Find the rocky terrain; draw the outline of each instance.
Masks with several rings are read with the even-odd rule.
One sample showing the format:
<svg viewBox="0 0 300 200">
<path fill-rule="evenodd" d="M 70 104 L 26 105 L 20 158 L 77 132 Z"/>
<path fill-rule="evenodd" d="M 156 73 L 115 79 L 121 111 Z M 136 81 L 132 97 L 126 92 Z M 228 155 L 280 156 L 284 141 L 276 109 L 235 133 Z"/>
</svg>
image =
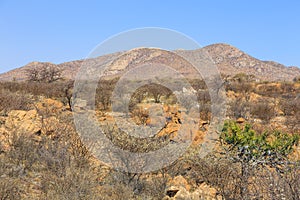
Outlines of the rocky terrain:
<svg viewBox="0 0 300 200">
<path fill-rule="evenodd" d="M 194 200 L 209 199 L 213 200 L 228 199 L 300 199 L 300 169 L 300 80 L 293 78 L 299 76 L 299 69 L 286 67 L 277 63 L 258 60 L 229 45 L 223 44 L 216 44 L 192 51 L 179 50 L 172 52 L 151 48 L 139 48 L 126 52 L 111 54 L 88 60 L 88 64 L 97 65 L 104 63 L 107 68 L 104 72 L 107 78 L 99 81 L 95 96 L 95 109 L 91 110 L 90 99 L 75 99 L 74 79 L 83 61 L 75 61 L 56 65 L 49 63 L 34 62 L 1 75 L 0 88 L 0 199 L 88 199 L 134 199 Z M 94 147 L 106 148 L 98 141 L 92 140 L 83 142 L 81 130 L 89 130 L 89 135 L 96 134 L 85 124 L 75 127 L 74 116 L 81 113 L 87 116 L 86 120 L 94 120 L 99 125 L 110 142 L 126 151 L 137 153 L 146 153 L 155 151 L 167 145 L 173 146 L 172 153 L 177 153 L 176 145 L 191 140 L 190 144 L 183 154 L 173 162 L 168 163 L 170 157 L 158 154 L 160 161 L 169 164 L 157 170 L 145 173 L 131 172 L 132 169 L 145 168 L 152 164 L 153 160 L 132 160 L 125 154 L 108 150 L 104 154 L 115 161 L 113 166 L 103 162 L 93 152 Z M 172 91 L 167 87 L 150 82 L 134 90 L 129 99 L 121 92 L 118 98 L 112 99 L 112 95 L 120 76 L 139 65 L 170 65 L 186 77 L 192 88 L 178 86 L 179 90 Z M 197 63 L 203 52 L 207 52 L 222 74 L 226 102 L 218 104 L 226 111 L 222 120 L 218 122 L 218 129 L 212 129 L 213 120 L 211 96 L 203 79 L 193 79 L 197 72 L 187 61 L 177 55 L 185 55 Z M 159 127 L 154 135 L 149 131 L 150 137 L 141 138 L 133 137 L 131 133 L 140 132 L 140 127 L 150 130 Z M 163 74 L 163 70 L 159 68 L 148 68 L 140 72 L 151 74 L 154 69 Z M 123 85 L 129 87 L 136 79 L 124 80 Z M 213 145 L 212 149 L 204 149 L 206 142 Z M 88 87 L 83 87 L 81 93 L 89 93 Z M 127 168 L 123 171 L 118 168 L 119 164 Z M 62 79 L 53 77 L 61 74 L 55 72 L 61 72 Z M 95 68 L 87 68 L 92 75 Z M 172 84 L 176 84 L 176 76 L 172 76 L 173 80 Z M 195 101 L 191 101 L 193 94 L 197 97 Z M 28 72 L 35 76 L 28 77 Z M 124 111 L 123 106 L 129 109 Z"/>
<path fill-rule="evenodd" d="M 294 76 L 299 76 L 300 70 L 296 67 L 287 67 L 281 64 L 275 62 L 269 61 L 262 61 L 255 58 L 232 46 L 224 44 L 214 44 L 216 45 L 211 45 L 204 47 L 212 58 L 213 60 L 219 68 L 222 73 L 230 75 L 238 73 L 243 73 L 250 74 L 255 76 L 261 80 L 271 80 L 275 81 L 284 80 L 292 80 Z"/>
</svg>

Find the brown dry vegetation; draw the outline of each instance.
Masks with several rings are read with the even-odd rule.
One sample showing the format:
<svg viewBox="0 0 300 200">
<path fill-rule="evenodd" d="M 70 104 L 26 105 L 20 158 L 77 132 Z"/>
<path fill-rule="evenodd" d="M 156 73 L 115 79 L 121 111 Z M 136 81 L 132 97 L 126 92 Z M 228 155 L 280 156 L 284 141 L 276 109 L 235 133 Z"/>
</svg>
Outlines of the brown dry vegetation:
<svg viewBox="0 0 300 200">
<path fill-rule="evenodd" d="M 0 199 L 172 199 L 193 199 L 191 194 L 198 194 L 198 199 L 300 199 L 300 181 L 299 147 L 295 144 L 292 151 L 286 155 L 276 151 L 271 160 L 271 164 L 262 158 L 250 162 L 245 159 L 250 157 L 246 154 L 242 154 L 238 151 L 245 151 L 245 146 L 238 147 L 220 140 L 215 151 L 203 158 L 199 158 L 199 145 L 191 146 L 182 157 L 169 166 L 155 172 L 142 174 L 122 172 L 109 167 L 100 162 L 90 153 L 88 144 L 83 144 L 74 127 L 71 109 L 72 82 L 62 80 L 49 83 L 38 82 L 0 82 L 0 108 L 1 112 L 0 125 Z M 273 133 L 274 129 L 294 135 L 299 135 L 300 105 L 299 93 L 300 87 L 298 83 L 262 82 L 255 82 L 245 74 L 241 74 L 225 82 L 228 101 L 227 117 L 234 121 L 240 118 L 241 127 L 248 121 L 258 134 Z M 100 123 L 107 124 L 106 135 L 115 145 L 132 152 L 147 152 L 152 151 L 172 142 L 172 136 L 168 134 L 147 139 L 138 139 L 130 137 L 114 126 L 113 120 L 107 115 L 107 111 L 111 110 L 111 93 L 118 79 L 102 81 L 97 88 L 96 105 Z M 159 104 L 164 103 L 168 119 L 164 128 L 171 132 L 175 130 L 175 125 L 180 126 L 180 113 L 174 108 L 177 101 L 176 97 L 168 90 L 157 85 L 146 85 L 133 94 L 130 101 L 126 102 L 129 108 L 128 117 L 135 119 L 137 124 L 145 126 L 149 125 L 149 114 L 141 108 L 149 103 Z M 199 129 L 205 134 L 208 128 L 210 117 L 210 97 L 204 81 L 190 80 L 191 84 L 196 92 L 200 109 Z M 11 110 L 36 110 L 40 121 L 35 129 L 20 129 L 19 124 L 11 125 L 9 121 L 15 122 Z M 180 180 L 180 176 L 183 181 L 175 189 L 170 186 L 175 185 L 174 180 Z M 204 182 L 210 187 L 206 192 L 203 188 Z M 124 162 L 128 161 L 123 157 Z M 252 164 L 257 162 L 261 164 Z"/>
</svg>

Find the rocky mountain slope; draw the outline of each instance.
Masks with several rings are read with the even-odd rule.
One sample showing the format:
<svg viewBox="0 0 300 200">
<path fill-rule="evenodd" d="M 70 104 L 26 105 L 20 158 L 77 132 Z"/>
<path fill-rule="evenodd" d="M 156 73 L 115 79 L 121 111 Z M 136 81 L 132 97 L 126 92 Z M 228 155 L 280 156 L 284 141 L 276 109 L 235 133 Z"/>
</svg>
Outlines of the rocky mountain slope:
<svg viewBox="0 0 300 200">
<path fill-rule="evenodd" d="M 187 55 L 190 57 L 196 58 L 198 54 L 204 51 L 208 53 L 208 54 L 219 69 L 220 73 L 231 76 L 240 73 L 253 74 L 258 80 L 269 80 L 274 81 L 281 80 L 281 81 L 285 80 L 289 81 L 298 76 L 300 76 L 300 68 L 294 67 L 287 67 L 281 64 L 271 61 L 262 61 L 255 58 L 234 47 L 227 44 L 213 44 L 197 50 L 188 51 L 182 50 L 172 53 L 156 49 L 150 49 L 140 48 L 128 51 L 124 53 L 119 52 L 98 57 L 90 61 L 94 62 L 98 62 L 102 63 L 108 60 L 116 59 L 110 66 L 107 75 L 116 75 L 121 71 L 126 68 L 146 63 L 149 61 L 157 63 L 162 63 L 166 65 L 170 65 L 181 72 L 188 76 L 189 75 L 195 72 L 187 62 L 175 56 L 175 53 L 179 53 Z M 62 76 L 67 79 L 74 79 L 84 60 L 77 60 L 56 65 L 48 62 L 32 62 L 24 66 L 2 74 L 0 74 L 0 80 L 4 81 L 15 80 L 26 80 L 27 77 L 26 72 L 30 68 L 46 66 L 56 66 L 63 70 Z"/>
<path fill-rule="evenodd" d="M 243 73 L 255 75 L 258 78 L 264 80 L 291 80 L 296 76 L 300 76 L 300 69 L 296 67 L 287 67 L 281 64 L 271 61 L 262 61 L 255 58 L 251 56 L 232 46 L 225 44 L 215 44 L 204 47 L 212 58 L 213 60 L 219 68 L 222 73 L 230 75 L 238 73 Z"/>
</svg>

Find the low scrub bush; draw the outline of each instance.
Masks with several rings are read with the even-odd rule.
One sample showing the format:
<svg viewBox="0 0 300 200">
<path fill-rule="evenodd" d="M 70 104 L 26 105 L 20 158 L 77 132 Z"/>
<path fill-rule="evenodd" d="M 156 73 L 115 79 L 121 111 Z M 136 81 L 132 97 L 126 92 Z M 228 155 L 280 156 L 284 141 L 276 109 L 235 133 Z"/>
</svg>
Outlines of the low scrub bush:
<svg viewBox="0 0 300 200">
<path fill-rule="evenodd" d="M 7 90 L 2 90 L 4 89 L 0 90 L 0 111 L 4 112 L 5 113 L 9 112 L 11 110 L 30 110 L 32 106 L 31 105 L 32 101 L 29 95 L 20 93 L 14 93 Z"/>
<path fill-rule="evenodd" d="M 252 117 L 255 117 L 260 119 L 264 121 L 265 122 L 270 122 L 268 121 L 274 117 L 276 113 L 275 114 L 274 106 L 273 106 L 267 102 L 259 102 L 257 103 L 250 103 L 250 113 Z"/>
</svg>

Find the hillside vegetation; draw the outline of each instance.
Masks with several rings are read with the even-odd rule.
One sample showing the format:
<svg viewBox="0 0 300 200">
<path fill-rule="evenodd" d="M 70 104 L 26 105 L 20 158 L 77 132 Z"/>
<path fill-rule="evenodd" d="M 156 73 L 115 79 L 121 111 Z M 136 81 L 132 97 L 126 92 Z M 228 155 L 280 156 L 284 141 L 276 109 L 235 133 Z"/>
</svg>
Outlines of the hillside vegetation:
<svg viewBox="0 0 300 200">
<path fill-rule="evenodd" d="M 94 99 L 82 99 L 76 97 L 90 92 L 88 84 L 79 89 L 74 88 L 74 77 L 82 61 L 77 61 L 56 65 L 49 63 L 32 63 L 24 67 L 1 75 L 0 90 L 0 199 L 98 199 L 193 199 L 241 199 L 300 199 L 300 122 L 300 70 L 296 68 L 288 68 L 277 63 L 260 61 L 229 45 L 219 44 L 205 47 L 220 71 L 222 80 L 220 84 L 215 83 L 213 93 L 221 93 L 220 87 L 224 87 L 224 104 L 217 104 L 225 110 L 223 117 L 213 115 L 215 107 L 209 90 L 204 80 L 194 77 L 196 70 L 185 60 L 173 53 L 188 54 L 196 59 L 200 50 L 167 52 L 162 50 L 140 48 L 127 52 L 107 55 L 86 61 L 88 62 L 115 60 L 107 65 L 104 78 L 95 83 L 97 87 Z M 91 140 L 84 140 L 73 118 L 79 113 L 85 114 L 99 126 L 111 144 L 126 152 L 141 153 L 154 152 L 167 146 L 190 143 L 176 161 L 162 153 L 155 159 L 167 164 L 157 170 L 145 173 L 137 173 L 134 169 L 145 169 L 156 162 L 152 159 L 146 160 L 131 160 L 127 154 L 107 149 L 106 157 L 111 159 L 116 166 L 109 166 L 93 154 L 93 148 L 102 141 L 94 141 L 90 127 L 83 124 L 79 127 L 89 131 Z M 122 85 L 127 90 L 137 83 L 141 84 L 129 95 L 115 90 L 122 75 L 141 64 L 158 63 L 171 66 L 185 76 L 190 88 L 180 87 L 181 78 L 173 77 L 157 77 L 156 81 L 166 81 L 179 89 L 175 91 L 156 82 L 130 79 L 123 79 Z M 130 133 L 141 133 L 139 127 L 149 130 L 143 138 L 136 137 Z M 89 82 L 89 80 L 77 80 L 76 84 Z M 183 149 L 173 148 L 175 155 Z M 212 149 L 206 149 L 207 144 L 212 144 Z M 158 127 L 157 132 L 153 135 L 151 131 Z M 221 119 L 215 125 L 217 117 Z M 219 128 L 213 129 L 214 125 Z"/>
</svg>

